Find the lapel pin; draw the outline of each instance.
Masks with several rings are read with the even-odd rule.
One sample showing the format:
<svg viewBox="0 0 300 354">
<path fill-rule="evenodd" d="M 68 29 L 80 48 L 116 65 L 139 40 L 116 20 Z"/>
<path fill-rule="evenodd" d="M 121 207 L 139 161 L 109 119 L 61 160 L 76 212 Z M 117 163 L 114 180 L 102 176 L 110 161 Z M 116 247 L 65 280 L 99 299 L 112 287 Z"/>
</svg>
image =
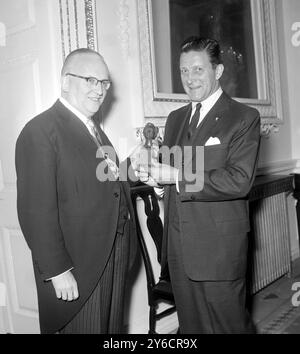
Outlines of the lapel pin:
<svg viewBox="0 0 300 354">
<path fill-rule="evenodd" d="M 218 121 L 219 119 L 219 117 L 216 117 L 215 120 Z"/>
</svg>

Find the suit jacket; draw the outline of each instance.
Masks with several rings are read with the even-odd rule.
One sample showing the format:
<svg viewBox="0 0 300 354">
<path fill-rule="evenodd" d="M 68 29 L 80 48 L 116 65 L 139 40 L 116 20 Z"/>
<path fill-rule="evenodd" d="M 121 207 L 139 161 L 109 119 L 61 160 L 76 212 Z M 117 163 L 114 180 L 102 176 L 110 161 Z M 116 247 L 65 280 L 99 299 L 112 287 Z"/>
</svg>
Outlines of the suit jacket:
<svg viewBox="0 0 300 354">
<path fill-rule="evenodd" d="M 204 146 L 204 168 L 202 180 L 202 188 L 190 192 L 187 187 L 191 183 L 186 179 L 183 171 L 179 186 L 180 193 L 176 193 L 175 201 L 180 225 L 180 235 L 182 247 L 184 267 L 187 274 L 192 280 L 233 280 L 245 275 L 247 250 L 247 233 L 249 229 L 249 222 L 247 196 L 255 177 L 260 141 L 260 119 L 258 111 L 235 101 L 223 92 L 219 99 L 200 124 L 197 133 L 192 142 L 193 147 Z M 170 148 L 180 143 L 185 125 L 191 114 L 191 103 L 171 113 L 166 122 L 164 144 Z M 167 246 L 167 238 L 173 236 L 168 234 L 169 213 L 174 205 L 170 205 L 170 193 L 175 193 L 176 188 L 172 187 L 165 187 L 165 211 L 164 232 L 163 267 L 166 262 Z M 211 137 L 218 137 L 221 145 L 205 146 L 205 142 Z M 191 160 L 195 160 L 195 150 Z M 185 161 L 185 166 L 193 161 Z"/>
<path fill-rule="evenodd" d="M 120 196 L 126 198 L 128 207 L 132 217 L 130 221 L 134 229 L 134 215 L 131 202 L 129 186 L 126 182 L 112 181 L 99 182 L 96 176 L 97 165 L 104 159 L 96 158 L 97 146 L 84 124 L 58 100 L 51 108 L 28 122 L 18 138 L 16 146 L 17 195 L 17 207 L 20 224 L 25 238 L 31 250 L 38 294 L 40 325 L 42 333 L 52 333 L 62 328 L 79 310 L 92 292 L 101 276 L 113 246 L 118 223 Z M 71 268 L 78 284 L 80 297 L 76 301 L 68 302 L 57 299 L 52 282 L 46 280 Z M 104 132 L 105 144 L 111 145 Z M 128 219 L 128 208 L 127 215 L 119 215 Z"/>
</svg>

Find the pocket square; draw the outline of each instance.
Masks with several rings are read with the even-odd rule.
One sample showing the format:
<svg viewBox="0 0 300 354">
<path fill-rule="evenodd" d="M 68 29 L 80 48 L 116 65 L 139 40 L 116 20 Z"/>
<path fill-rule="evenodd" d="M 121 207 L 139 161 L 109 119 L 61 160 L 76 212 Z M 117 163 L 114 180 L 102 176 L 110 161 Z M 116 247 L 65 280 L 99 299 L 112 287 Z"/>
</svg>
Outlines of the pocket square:
<svg viewBox="0 0 300 354">
<path fill-rule="evenodd" d="M 217 145 L 221 144 L 220 140 L 216 137 L 211 137 L 206 141 L 205 146 L 208 146 Z"/>
</svg>

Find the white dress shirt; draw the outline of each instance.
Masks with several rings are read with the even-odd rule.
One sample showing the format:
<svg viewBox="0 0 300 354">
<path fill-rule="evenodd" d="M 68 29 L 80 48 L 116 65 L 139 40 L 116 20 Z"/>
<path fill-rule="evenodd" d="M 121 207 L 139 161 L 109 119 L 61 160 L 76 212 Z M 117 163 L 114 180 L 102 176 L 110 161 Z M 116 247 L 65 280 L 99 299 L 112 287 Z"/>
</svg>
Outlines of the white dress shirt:
<svg viewBox="0 0 300 354">
<path fill-rule="evenodd" d="M 215 104 L 222 94 L 224 92 L 220 86 L 217 91 L 216 91 L 211 95 L 207 98 L 201 102 L 200 116 L 199 119 L 197 126 L 198 127 L 201 122 L 206 116 Z M 154 189 L 156 194 L 157 194 L 160 199 L 164 196 L 164 191 L 163 187 L 155 187 Z M 192 117 L 195 112 L 196 108 L 196 105 L 200 102 L 194 101 L 192 101 L 192 110 L 189 123 L 190 122 L 191 124 L 191 121 Z M 178 173 L 176 177 L 176 187 L 178 194 L 179 192 L 179 180 L 178 182 L 179 170 Z"/>
<path fill-rule="evenodd" d="M 197 126 L 198 127 L 201 122 L 212 108 L 215 104 L 222 94 L 223 91 L 221 87 L 218 87 L 220 88 L 206 99 L 201 102 L 202 105 L 200 111 L 200 117 Z M 192 117 L 195 112 L 196 108 L 196 105 L 200 102 L 192 101 L 192 110 L 190 118 L 190 123 Z"/>
<path fill-rule="evenodd" d="M 62 97 L 59 98 L 59 99 L 62 104 L 69 110 L 78 118 L 79 118 L 86 127 L 91 135 L 94 137 L 94 134 L 90 125 L 89 122 L 91 122 L 91 119 L 87 117 L 82 113 L 70 104 L 67 100 Z"/>
</svg>

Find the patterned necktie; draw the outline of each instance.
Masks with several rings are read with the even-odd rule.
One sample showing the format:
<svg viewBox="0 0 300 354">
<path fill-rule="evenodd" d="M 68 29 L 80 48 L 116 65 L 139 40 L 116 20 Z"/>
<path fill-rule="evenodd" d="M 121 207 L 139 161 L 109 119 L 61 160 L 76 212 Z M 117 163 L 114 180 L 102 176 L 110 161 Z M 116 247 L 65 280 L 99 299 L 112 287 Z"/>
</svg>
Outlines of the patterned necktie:
<svg viewBox="0 0 300 354">
<path fill-rule="evenodd" d="M 119 169 L 117 165 L 114 161 L 110 159 L 108 153 L 104 151 L 103 147 L 104 145 L 101 137 L 99 131 L 96 126 L 92 119 L 88 119 L 87 122 L 88 127 L 89 127 L 93 137 L 96 143 L 102 154 L 102 155 L 115 178 L 117 181 L 119 178 Z"/>
<path fill-rule="evenodd" d="M 99 147 L 103 146 L 103 143 L 101 137 L 97 128 L 96 127 L 94 122 L 90 119 L 89 118 L 87 123 L 91 130 L 93 134 L 93 136 L 95 139 L 95 141 L 98 146 Z"/>
<path fill-rule="evenodd" d="M 190 122 L 187 135 L 189 140 L 192 138 L 193 134 L 197 128 L 198 122 L 199 122 L 200 114 L 200 110 L 202 106 L 202 104 L 201 103 L 197 103 L 195 112 L 194 113 L 191 119 L 191 122 Z"/>
</svg>

